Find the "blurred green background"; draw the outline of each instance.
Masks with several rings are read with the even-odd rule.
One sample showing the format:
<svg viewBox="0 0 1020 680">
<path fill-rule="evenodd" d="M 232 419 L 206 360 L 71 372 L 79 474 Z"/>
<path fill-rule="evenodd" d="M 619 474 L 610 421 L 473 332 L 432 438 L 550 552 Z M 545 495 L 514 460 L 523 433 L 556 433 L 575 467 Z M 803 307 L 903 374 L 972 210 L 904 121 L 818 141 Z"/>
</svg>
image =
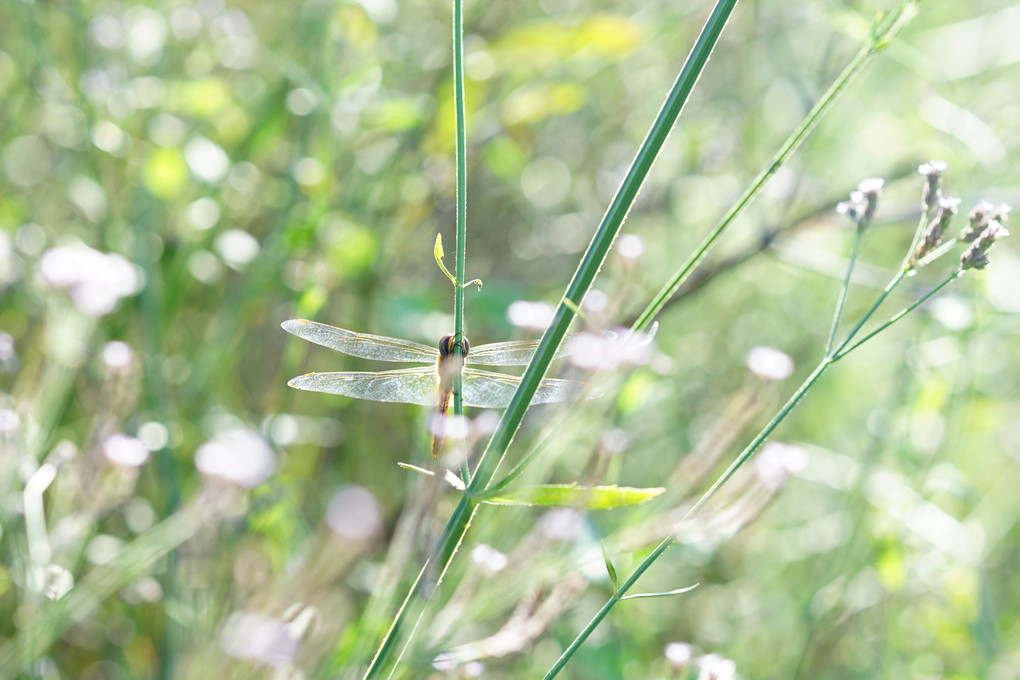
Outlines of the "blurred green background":
<svg viewBox="0 0 1020 680">
<path fill-rule="evenodd" d="M 388 614 L 456 498 L 395 464 L 429 465 L 423 409 L 294 392 L 285 381 L 309 370 L 373 370 L 286 336 L 279 322 L 298 317 L 431 343 L 452 328 L 453 296 L 431 253 L 440 232 L 452 267 L 454 188 L 450 6 L 434 2 L 0 2 L 0 664 L 15 678 L 353 677 L 385 629 Z M 922 184 L 915 167 L 932 157 L 948 161 L 944 187 L 967 211 L 979 199 L 1020 203 L 1019 7 L 1006 1 L 927 2 L 899 40 L 878 57 L 708 259 L 703 274 L 661 315 L 654 360 L 622 375 L 598 404 L 537 411 L 510 452 L 513 460 L 551 432 L 537 477 L 670 488 L 663 500 L 606 514 L 484 507 L 406 663 L 406 677 L 539 678 L 610 593 L 598 545 L 605 536 L 623 575 L 668 531 L 677 513 L 752 436 L 821 356 L 849 245 L 848 222 L 830 209 L 867 176 L 887 179 L 877 226 L 867 235 L 846 318 L 855 320 L 898 266 L 912 237 Z M 775 435 L 783 442 L 719 498 L 687 544 L 671 551 L 642 580 L 644 590 L 702 586 L 679 598 L 641 600 L 618 607 L 560 676 L 571 678 L 672 678 L 710 667 L 745 678 L 1019 678 L 1020 408 L 1017 398 L 1020 262 L 1007 239 L 986 272 L 970 272 L 934 301 L 831 371 Z M 556 303 L 712 5 L 707 3 L 543 1 L 468 4 L 465 17 L 469 163 L 467 269 L 485 288 L 468 290 L 467 331 L 474 344 L 538 335 L 509 322 L 513 301 Z M 889 2 L 745 2 L 738 9 L 625 225 L 630 247 L 610 255 L 589 302 L 593 330 L 625 325 L 696 246 L 862 44 L 874 15 Z M 748 371 L 746 356 L 756 346 L 776 347 L 796 362 L 790 381 L 768 381 Z M 892 314 L 939 278 L 922 272 L 889 305 Z"/>
</svg>

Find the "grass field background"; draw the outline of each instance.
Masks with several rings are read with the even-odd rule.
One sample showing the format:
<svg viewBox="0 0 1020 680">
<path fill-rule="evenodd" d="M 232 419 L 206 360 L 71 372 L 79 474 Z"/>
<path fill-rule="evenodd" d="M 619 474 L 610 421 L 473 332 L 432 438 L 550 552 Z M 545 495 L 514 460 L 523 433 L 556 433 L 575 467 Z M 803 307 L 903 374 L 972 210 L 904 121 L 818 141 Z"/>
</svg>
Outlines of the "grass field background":
<svg viewBox="0 0 1020 680">
<path fill-rule="evenodd" d="M 386 369 L 291 339 L 278 324 L 293 317 L 433 344 L 453 327 L 452 289 L 432 257 L 436 234 L 454 251 L 455 179 L 450 6 L 420 2 L 3 2 L 0 12 L 0 676 L 56 679 L 358 677 L 458 496 L 397 464 L 431 465 L 425 409 L 291 391 L 286 380 L 307 371 Z M 866 176 L 886 179 L 876 221 L 865 237 L 846 309 L 856 319 L 899 266 L 914 234 L 923 181 L 916 166 L 935 157 L 947 162 L 943 191 L 962 199 L 958 228 L 976 201 L 1020 203 L 1019 9 L 1011 3 L 924 1 L 912 23 L 867 68 L 661 315 L 650 360 L 614 372 L 599 400 L 534 409 L 510 452 L 512 461 L 542 442 L 530 481 L 668 488 L 652 503 L 611 511 L 483 507 L 398 674 L 402 677 L 540 678 L 611 592 L 599 544 L 604 538 L 621 573 L 629 573 L 820 360 L 850 249 L 852 224 L 833 210 Z M 645 592 L 701 585 L 683 596 L 622 603 L 573 658 L 561 677 L 594 679 L 732 676 L 744 678 L 1018 678 L 1020 376 L 1020 257 L 1006 238 L 986 272 L 971 272 L 826 374 L 750 464 L 639 584 Z M 469 3 L 465 9 L 468 160 L 467 276 L 485 281 L 467 291 L 467 332 L 473 344 L 540 336 L 530 303 L 555 305 L 712 6 L 704 3 L 597 3 L 545 0 L 532 3 Z M 864 42 L 880 2 L 741 2 L 635 205 L 584 309 L 589 330 L 627 326 L 733 202 Z M 940 261 L 911 278 L 888 302 L 887 316 L 916 299 L 946 272 Z M 748 356 L 765 346 L 793 359 L 792 377 L 770 379 L 778 354 Z"/>
</svg>

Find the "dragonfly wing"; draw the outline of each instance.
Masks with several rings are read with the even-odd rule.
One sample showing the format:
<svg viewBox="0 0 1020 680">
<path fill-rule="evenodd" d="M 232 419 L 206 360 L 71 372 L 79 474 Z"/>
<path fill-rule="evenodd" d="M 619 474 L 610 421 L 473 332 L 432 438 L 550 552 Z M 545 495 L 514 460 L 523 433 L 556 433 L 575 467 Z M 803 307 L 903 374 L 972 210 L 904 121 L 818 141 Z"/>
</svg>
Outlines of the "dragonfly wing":
<svg viewBox="0 0 1020 680">
<path fill-rule="evenodd" d="M 471 348 L 467 358 L 467 363 L 472 364 L 495 366 L 528 365 L 539 344 L 537 341 L 514 341 L 486 344 Z M 564 339 L 553 358 L 557 359 L 566 356 L 571 352 L 573 343 L 579 334 L 571 334 Z"/>
<path fill-rule="evenodd" d="M 464 394 L 464 402 L 466 406 L 493 408 L 505 408 L 509 403 L 520 382 L 520 377 L 498 373 L 473 369 L 464 369 L 462 379 Z M 573 381 L 554 379 L 544 379 L 530 402 L 534 405 L 568 400 L 574 396 L 582 385 Z"/>
<path fill-rule="evenodd" d="M 434 370 L 430 367 L 423 367 L 379 372 L 339 372 L 311 373 L 294 378 L 288 384 L 293 388 L 340 395 L 349 397 L 374 401 L 408 403 L 435 406 L 438 401 L 438 380 Z"/>
<path fill-rule="evenodd" d="M 351 356 L 376 360 L 427 363 L 435 363 L 439 355 L 438 349 L 420 343 L 397 338 L 357 333 L 320 323 L 301 319 L 292 319 L 282 323 L 283 330 L 309 341 Z"/>
</svg>

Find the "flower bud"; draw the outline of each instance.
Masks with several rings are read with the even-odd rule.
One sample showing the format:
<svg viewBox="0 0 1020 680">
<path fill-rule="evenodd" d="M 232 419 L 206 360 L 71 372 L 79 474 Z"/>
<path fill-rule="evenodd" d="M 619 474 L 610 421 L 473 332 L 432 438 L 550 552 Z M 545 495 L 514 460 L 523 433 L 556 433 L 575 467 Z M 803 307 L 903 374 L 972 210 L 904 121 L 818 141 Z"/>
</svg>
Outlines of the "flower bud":
<svg viewBox="0 0 1020 680">
<path fill-rule="evenodd" d="M 960 232 L 959 239 L 968 242 L 972 242 L 978 238 L 992 220 L 998 221 L 1001 225 L 1007 221 L 1011 206 L 1004 204 L 994 205 L 982 199 L 972 210 L 969 214 L 969 224 Z"/>
<path fill-rule="evenodd" d="M 937 160 L 933 160 L 918 166 L 918 172 L 926 177 L 926 183 L 923 189 L 921 208 L 924 214 L 929 214 L 936 205 L 941 195 L 940 189 L 942 173 L 946 170 L 947 164 L 943 161 Z"/>
<path fill-rule="evenodd" d="M 961 257 L 960 266 L 961 270 L 986 268 L 990 262 L 987 253 L 998 238 L 1008 236 L 1009 232 L 996 220 L 991 220 L 986 227 Z"/>
<path fill-rule="evenodd" d="M 961 199 L 940 196 L 938 200 L 938 211 L 926 228 L 911 260 L 915 264 L 937 248 L 942 243 L 942 237 L 956 213 Z"/>
</svg>

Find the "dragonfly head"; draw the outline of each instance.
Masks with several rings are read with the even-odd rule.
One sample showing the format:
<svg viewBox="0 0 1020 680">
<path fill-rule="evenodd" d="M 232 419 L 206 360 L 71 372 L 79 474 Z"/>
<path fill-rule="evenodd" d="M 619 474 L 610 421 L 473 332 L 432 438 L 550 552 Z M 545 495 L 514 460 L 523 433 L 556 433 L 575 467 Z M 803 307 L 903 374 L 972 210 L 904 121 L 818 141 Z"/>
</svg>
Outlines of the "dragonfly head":
<svg viewBox="0 0 1020 680">
<path fill-rule="evenodd" d="M 442 357 L 446 357 L 454 354 L 455 344 L 453 334 L 449 334 L 442 337 L 439 343 L 439 352 Z M 463 343 L 463 354 L 465 357 L 469 354 L 470 344 L 465 335 L 462 339 Z"/>
</svg>

